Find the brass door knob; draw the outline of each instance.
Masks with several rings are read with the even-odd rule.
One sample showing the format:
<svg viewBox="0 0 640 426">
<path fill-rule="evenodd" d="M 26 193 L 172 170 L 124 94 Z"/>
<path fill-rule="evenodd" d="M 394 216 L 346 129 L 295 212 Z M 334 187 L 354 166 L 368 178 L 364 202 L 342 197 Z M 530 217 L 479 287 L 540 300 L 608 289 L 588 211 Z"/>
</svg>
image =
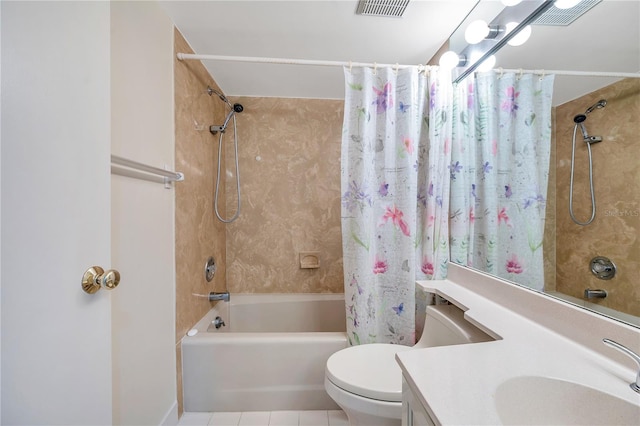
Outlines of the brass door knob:
<svg viewBox="0 0 640 426">
<path fill-rule="evenodd" d="M 101 288 L 105 288 L 111 290 L 117 287 L 120 281 L 120 273 L 116 270 L 107 270 L 105 273 L 104 269 L 98 266 L 93 266 L 86 270 L 82 278 L 82 288 L 86 293 L 93 294 L 97 292 Z"/>
</svg>

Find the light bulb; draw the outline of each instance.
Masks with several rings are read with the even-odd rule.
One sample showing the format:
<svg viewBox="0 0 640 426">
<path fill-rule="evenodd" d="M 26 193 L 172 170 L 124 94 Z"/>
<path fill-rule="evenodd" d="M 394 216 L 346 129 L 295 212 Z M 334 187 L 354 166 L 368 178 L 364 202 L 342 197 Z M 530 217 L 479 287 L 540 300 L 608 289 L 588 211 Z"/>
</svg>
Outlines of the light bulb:
<svg viewBox="0 0 640 426">
<path fill-rule="evenodd" d="M 517 5 L 518 4 L 523 0 L 501 0 L 503 5 L 508 7 Z"/>
<path fill-rule="evenodd" d="M 469 25 L 465 31 L 465 40 L 470 44 L 476 44 L 482 41 L 490 33 L 490 29 L 487 23 L 483 20 L 476 20 L 469 24 Z"/>
<path fill-rule="evenodd" d="M 495 66 L 496 60 L 495 55 L 491 55 L 480 64 L 476 69 L 476 71 L 481 72 L 489 71 Z M 471 63 L 475 63 L 482 57 L 482 53 L 476 51 L 471 54 Z"/>
<path fill-rule="evenodd" d="M 569 9 L 577 5 L 582 0 L 557 0 L 554 2 L 554 6 L 559 9 Z"/>
<path fill-rule="evenodd" d="M 528 25 L 524 28 L 516 35 L 508 41 L 508 44 L 512 46 L 519 46 L 525 43 L 529 38 L 531 36 L 532 30 L 530 25 Z M 518 23 L 514 22 L 506 23 L 506 34 L 509 34 L 512 30 L 518 26 Z"/>
<path fill-rule="evenodd" d="M 460 57 L 456 52 L 452 51 L 447 51 L 440 57 L 439 62 L 439 66 L 443 69 L 450 70 L 460 65 Z"/>
</svg>

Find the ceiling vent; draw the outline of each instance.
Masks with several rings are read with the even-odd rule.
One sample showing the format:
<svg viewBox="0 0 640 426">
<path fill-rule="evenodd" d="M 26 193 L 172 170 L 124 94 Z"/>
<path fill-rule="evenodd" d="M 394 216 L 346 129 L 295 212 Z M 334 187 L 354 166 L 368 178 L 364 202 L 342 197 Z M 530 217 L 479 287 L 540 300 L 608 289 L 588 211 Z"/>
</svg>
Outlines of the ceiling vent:
<svg viewBox="0 0 640 426">
<path fill-rule="evenodd" d="M 408 5 L 410 0 L 359 0 L 356 12 L 356 14 L 369 16 L 388 17 L 396 17 L 394 18 L 402 17 Z"/>
<path fill-rule="evenodd" d="M 567 26 L 603 0 L 583 0 L 575 6 L 568 9 L 560 9 L 554 6 L 551 7 L 532 23 L 534 25 L 557 26 Z"/>
</svg>

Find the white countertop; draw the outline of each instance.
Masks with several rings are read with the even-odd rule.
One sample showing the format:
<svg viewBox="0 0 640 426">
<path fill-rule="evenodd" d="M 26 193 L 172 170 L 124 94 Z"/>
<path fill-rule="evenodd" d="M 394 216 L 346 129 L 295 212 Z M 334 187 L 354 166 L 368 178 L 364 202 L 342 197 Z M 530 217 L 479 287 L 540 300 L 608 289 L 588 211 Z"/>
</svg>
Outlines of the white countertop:
<svg viewBox="0 0 640 426">
<path fill-rule="evenodd" d="M 461 285 L 460 280 L 472 279 L 482 281 L 487 277 L 478 278 L 475 272 L 457 271 L 453 275 L 458 283 L 449 280 L 418 282 L 426 291 L 440 295 L 465 311 L 465 318 L 496 339 L 490 342 L 410 350 L 398 353 L 396 358 L 410 387 L 434 421 L 444 424 L 502 424 L 494 405 L 496 390 L 501 383 L 516 376 L 543 376 L 582 384 L 616 396 L 640 406 L 640 395 L 629 389 L 629 383 L 635 380 L 634 364 L 620 358 L 612 348 L 599 348 L 597 341 L 605 337 L 612 338 L 640 353 L 640 330 L 603 318 L 588 318 L 598 324 L 593 330 L 593 340 L 583 337 L 590 332 L 581 331 L 575 340 L 568 336 L 566 322 L 580 320 L 586 315 L 594 315 L 552 299 L 543 300 L 535 293 L 516 289 L 515 305 L 505 306 L 504 299 L 500 304 L 469 289 L 468 282 Z M 538 325 L 541 321 L 515 312 L 521 303 L 547 306 L 540 314 L 563 323 L 556 331 L 553 327 Z"/>
</svg>

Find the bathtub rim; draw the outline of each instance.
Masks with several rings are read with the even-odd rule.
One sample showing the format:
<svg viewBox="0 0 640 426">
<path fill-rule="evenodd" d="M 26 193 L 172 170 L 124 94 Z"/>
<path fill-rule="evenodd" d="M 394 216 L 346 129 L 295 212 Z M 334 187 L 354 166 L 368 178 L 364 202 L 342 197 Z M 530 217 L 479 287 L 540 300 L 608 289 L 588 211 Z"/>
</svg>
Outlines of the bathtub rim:
<svg viewBox="0 0 640 426">
<path fill-rule="evenodd" d="M 233 306 L 238 305 L 291 302 L 302 301 L 327 300 L 344 300 L 345 296 L 344 293 L 231 293 L 229 302 L 221 301 L 216 302 L 208 312 L 194 325 L 189 330 L 197 329 L 198 333 L 194 336 L 183 336 L 183 341 L 197 337 L 202 337 L 208 335 L 220 336 L 224 334 L 234 334 L 233 332 L 227 333 L 211 333 L 207 331 L 210 323 L 218 316 L 225 318 L 229 318 L 229 311 Z M 249 335 L 262 335 L 264 334 L 277 335 L 292 334 L 291 333 L 275 332 L 264 332 L 260 333 L 248 332 L 241 332 L 246 337 L 252 337 Z M 298 332 L 292 333 L 297 335 L 310 334 L 330 334 L 341 333 L 346 335 L 346 332 Z"/>
</svg>

